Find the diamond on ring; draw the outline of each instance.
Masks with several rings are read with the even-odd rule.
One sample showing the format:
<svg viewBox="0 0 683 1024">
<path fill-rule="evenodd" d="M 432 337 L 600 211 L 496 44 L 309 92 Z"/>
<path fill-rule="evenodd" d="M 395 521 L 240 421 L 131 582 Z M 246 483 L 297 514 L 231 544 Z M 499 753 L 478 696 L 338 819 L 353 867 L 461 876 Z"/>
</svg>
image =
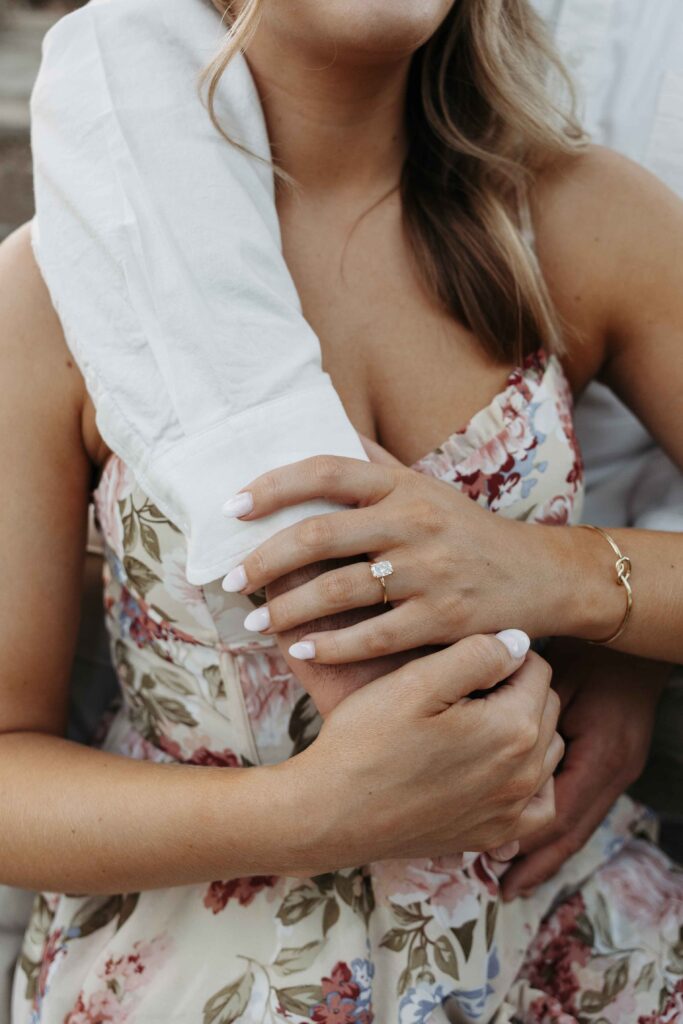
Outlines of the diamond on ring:
<svg viewBox="0 0 683 1024">
<path fill-rule="evenodd" d="M 392 575 L 394 571 L 392 563 L 387 560 L 371 563 L 370 569 L 373 577 L 380 579 Z"/>
</svg>

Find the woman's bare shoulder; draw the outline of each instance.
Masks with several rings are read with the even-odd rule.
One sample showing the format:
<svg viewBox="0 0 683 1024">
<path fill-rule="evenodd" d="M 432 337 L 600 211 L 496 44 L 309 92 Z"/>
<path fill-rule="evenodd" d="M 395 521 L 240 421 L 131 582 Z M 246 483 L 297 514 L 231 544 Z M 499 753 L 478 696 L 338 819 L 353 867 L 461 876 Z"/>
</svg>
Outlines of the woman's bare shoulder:
<svg viewBox="0 0 683 1024">
<path fill-rule="evenodd" d="M 39 411 L 41 420 L 77 424 L 82 443 L 91 459 L 99 462 L 101 442 L 94 427 L 94 415 L 82 376 L 67 345 L 62 327 L 33 254 L 30 225 L 24 225 L 3 241 L 0 247 L 0 380 L 4 383 L 5 399 L 19 413 L 28 418 Z"/>
<path fill-rule="evenodd" d="M 601 146 L 590 146 L 579 155 L 552 168 L 537 181 L 532 203 L 539 259 L 555 303 L 567 327 L 568 358 L 580 386 L 597 373 L 605 359 L 608 340 L 621 311 L 630 310 L 634 304 L 656 301 L 655 291 L 664 285 L 667 267 L 680 265 L 683 258 L 683 202 L 652 174 L 629 159 Z"/>
</svg>

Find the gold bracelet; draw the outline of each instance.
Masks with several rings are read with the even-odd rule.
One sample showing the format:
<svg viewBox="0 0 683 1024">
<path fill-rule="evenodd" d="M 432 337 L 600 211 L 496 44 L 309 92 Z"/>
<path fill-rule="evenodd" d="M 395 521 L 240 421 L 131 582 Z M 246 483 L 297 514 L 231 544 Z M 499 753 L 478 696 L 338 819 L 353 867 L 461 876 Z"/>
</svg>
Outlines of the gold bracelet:
<svg viewBox="0 0 683 1024">
<path fill-rule="evenodd" d="M 633 593 L 630 581 L 632 566 L 630 558 L 623 554 L 612 537 L 600 527 L 586 524 L 580 524 L 580 528 L 594 531 L 607 541 L 617 557 L 615 565 L 617 584 L 623 587 L 626 592 L 626 609 L 622 620 L 616 632 L 605 640 L 590 642 L 601 645 L 607 645 L 612 643 L 622 635 L 629 621 L 633 605 Z"/>
</svg>

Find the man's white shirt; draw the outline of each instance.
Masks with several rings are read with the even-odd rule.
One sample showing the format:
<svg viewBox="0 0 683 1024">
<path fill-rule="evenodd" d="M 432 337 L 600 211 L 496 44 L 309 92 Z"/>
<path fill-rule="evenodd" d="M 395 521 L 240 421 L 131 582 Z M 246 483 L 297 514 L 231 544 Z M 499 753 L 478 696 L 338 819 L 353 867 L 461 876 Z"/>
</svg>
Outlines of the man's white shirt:
<svg viewBox="0 0 683 1024">
<path fill-rule="evenodd" d="M 559 48 L 577 84 L 582 119 L 594 142 L 610 147 L 647 167 L 683 198 L 683 0 L 534 0 L 537 10 L 548 20 Z M 636 419 L 605 387 L 593 383 L 576 407 L 576 427 L 585 457 L 587 492 L 584 514 L 585 520 L 604 525 L 627 525 L 664 530 L 683 530 L 683 475 L 652 440 Z"/>
</svg>

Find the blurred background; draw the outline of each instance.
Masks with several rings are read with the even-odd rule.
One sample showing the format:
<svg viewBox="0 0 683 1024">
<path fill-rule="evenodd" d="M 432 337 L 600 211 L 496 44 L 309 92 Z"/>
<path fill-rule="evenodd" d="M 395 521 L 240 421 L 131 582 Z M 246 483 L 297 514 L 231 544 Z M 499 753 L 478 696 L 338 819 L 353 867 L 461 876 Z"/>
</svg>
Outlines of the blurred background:
<svg viewBox="0 0 683 1024">
<path fill-rule="evenodd" d="M 49 26 L 61 15 L 79 5 L 77 0 L 0 0 L 0 240 L 32 215 L 32 202 L 28 102 L 33 81 L 38 68 L 42 38 Z"/>
</svg>

